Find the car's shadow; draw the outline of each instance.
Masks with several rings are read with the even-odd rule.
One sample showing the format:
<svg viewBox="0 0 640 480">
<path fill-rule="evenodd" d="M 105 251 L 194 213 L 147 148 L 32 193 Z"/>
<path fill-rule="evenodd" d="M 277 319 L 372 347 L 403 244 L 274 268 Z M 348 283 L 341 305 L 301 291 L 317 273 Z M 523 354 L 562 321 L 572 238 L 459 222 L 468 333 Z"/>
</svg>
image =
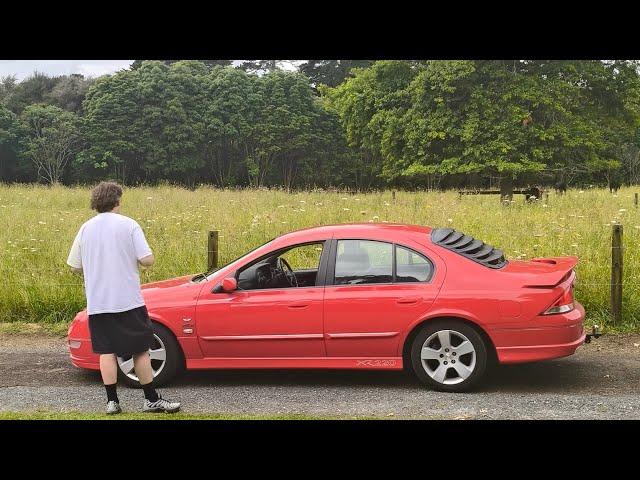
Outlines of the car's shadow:
<svg viewBox="0 0 640 480">
<path fill-rule="evenodd" d="M 306 370 L 204 370 L 186 372 L 172 382 L 172 387 L 189 386 L 284 386 L 333 387 L 421 389 L 423 388 L 413 376 L 401 371 Z M 484 383 L 475 390 L 488 393 L 495 392 L 553 392 L 576 393 L 606 389 L 614 386 L 615 379 L 605 378 L 601 369 L 601 364 L 585 359 L 578 361 L 570 359 L 554 360 L 527 364 L 509 365 L 499 365 L 490 369 Z M 620 378 L 629 392 L 638 391 L 637 382 L 629 382 L 629 378 Z M 638 373 L 634 372 L 637 381 Z"/>
</svg>

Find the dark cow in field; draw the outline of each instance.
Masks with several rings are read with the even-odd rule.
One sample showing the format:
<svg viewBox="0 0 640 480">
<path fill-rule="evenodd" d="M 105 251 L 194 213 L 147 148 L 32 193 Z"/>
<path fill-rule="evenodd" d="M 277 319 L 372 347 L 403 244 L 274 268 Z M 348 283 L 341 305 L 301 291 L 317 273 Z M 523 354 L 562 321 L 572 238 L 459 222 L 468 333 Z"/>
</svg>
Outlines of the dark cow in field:
<svg viewBox="0 0 640 480">
<path fill-rule="evenodd" d="M 537 200 L 541 199 L 542 194 L 542 190 L 538 187 L 530 187 L 523 191 L 525 195 L 525 199 L 530 202 L 531 201 Z"/>
<path fill-rule="evenodd" d="M 565 193 L 566 193 L 567 187 L 567 185 L 565 181 L 558 181 L 554 186 L 554 188 L 557 194 L 562 195 Z"/>
<path fill-rule="evenodd" d="M 610 193 L 617 193 L 617 192 L 621 186 L 622 181 L 618 178 L 613 178 L 609 180 L 609 185 Z"/>
</svg>

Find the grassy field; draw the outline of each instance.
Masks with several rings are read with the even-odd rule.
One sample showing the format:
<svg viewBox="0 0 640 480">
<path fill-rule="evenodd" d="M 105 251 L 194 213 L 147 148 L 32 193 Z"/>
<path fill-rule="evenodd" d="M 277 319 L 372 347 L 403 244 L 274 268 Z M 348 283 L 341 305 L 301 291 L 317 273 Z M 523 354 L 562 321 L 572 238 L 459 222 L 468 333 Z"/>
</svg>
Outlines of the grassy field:
<svg viewBox="0 0 640 480">
<path fill-rule="evenodd" d="M 550 192 L 548 205 L 543 199 L 527 205 L 519 194 L 510 206 L 501 206 L 496 196 L 460 196 L 455 192 L 411 193 L 398 191 L 394 202 L 390 191 L 355 195 L 333 192 L 313 191 L 290 194 L 275 190 L 220 190 L 204 187 L 193 191 L 169 186 L 125 189 L 122 213 L 136 219 L 143 227 L 157 260 L 155 266 L 141 275 L 144 282 L 204 271 L 206 267 L 206 242 L 208 229 L 220 229 L 220 259 L 223 264 L 279 234 L 308 226 L 350 222 L 397 222 L 453 227 L 504 249 L 509 259 L 526 259 L 538 256 L 576 255 L 580 257 L 576 295 L 588 311 L 588 322 L 612 328 L 608 315 L 610 286 L 611 224 L 617 222 L 624 225 L 624 323 L 614 328 L 622 331 L 640 329 L 640 279 L 638 273 L 640 265 L 640 212 L 633 205 L 633 194 L 640 189 L 623 188 L 614 196 L 604 189 L 570 190 L 562 197 Z M 89 187 L 0 186 L 0 321 L 56 324 L 52 330 L 57 331 L 85 306 L 81 278 L 71 274 L 65 263 L 71 243 L 80 225 L 94 214 L 88 207 Z"/>
<path fill-rule="evenodd" d="M 336 420 L 375 419 L 367 417 L 328 417 L 313 416 L 301 414 L 259 415 L 207 414 L 187 413 L 180 412 L 173 414 L 155 414 L 140 412 L 126 412 L 116 415 L 110 416 L 103 413 L 81 412 L 25 411 L 27 412 L 0 412 L 0 421 L 5 420 Z"/>
</svg>

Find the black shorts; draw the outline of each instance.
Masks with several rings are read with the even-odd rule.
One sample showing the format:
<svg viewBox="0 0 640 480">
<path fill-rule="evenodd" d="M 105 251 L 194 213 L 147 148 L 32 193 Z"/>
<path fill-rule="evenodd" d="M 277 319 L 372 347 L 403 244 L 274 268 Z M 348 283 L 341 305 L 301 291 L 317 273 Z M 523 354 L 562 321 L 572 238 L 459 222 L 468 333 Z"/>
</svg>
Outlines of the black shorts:
<svg viewBox="0 0 640 480">
<path fill-rule="evenodd" d="M 89 327 L 93 352 L 97 354 L 106 354 L 113 353 L 123 357 L 147 351 L 154 344 L 153 328 L 145 305 L 131 310 L 115 313 L 105 313 L 89 315 Z"/>
</svg>

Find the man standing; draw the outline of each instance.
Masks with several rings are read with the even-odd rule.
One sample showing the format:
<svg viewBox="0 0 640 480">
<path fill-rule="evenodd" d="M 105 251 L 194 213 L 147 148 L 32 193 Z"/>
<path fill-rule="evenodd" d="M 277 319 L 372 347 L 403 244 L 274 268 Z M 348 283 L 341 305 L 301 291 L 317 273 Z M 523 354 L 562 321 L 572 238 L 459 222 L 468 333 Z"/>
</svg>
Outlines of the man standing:
<svg viewBox="0 0 640 480">
<path fill-rule="evenodd" d="M 154 263 L 154 257 L 141 228 L 136 221 L 119 213 L 122 194 L 122 188 L 114 182 L 102 182 L 91 191 L 91 207 L 99 213 L 83 224 L 75 238 L 67 262 L 73 271 L 83 275 L 91 340 L 93 352 L 100 355 L 100 371 L 107 394 L 107 414 L 116 414 L 121 412 L 116 390 L 118 365 L 116 356 L 133 356 L 135 370 L 144 391 L 145 398 L 143 410 L 150 412 L 177 412 L 181 403 L 164 400 L 156 391 L 153 385 L 153 372 L 148 351 L 154 340 L 152 326 L 141 292 L 138 265 L 149 267 Z"/>
</svg>

